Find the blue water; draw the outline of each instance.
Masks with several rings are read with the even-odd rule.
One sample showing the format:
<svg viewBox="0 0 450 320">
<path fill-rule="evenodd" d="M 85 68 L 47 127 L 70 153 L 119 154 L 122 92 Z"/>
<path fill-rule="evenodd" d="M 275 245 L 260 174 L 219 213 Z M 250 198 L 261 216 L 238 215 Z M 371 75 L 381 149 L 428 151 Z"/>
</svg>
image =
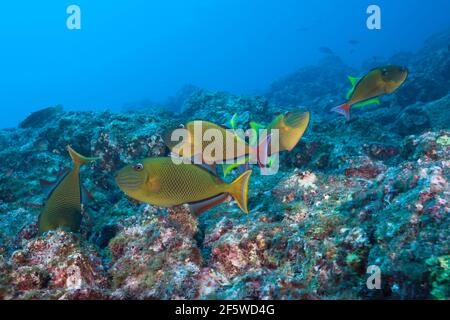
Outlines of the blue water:
<svg viewBox="0 0 450 320">
<path fill-rule="evenodd" d="M 227 91 L 240 94 L 255 94 L 267 88 L 271 82 L 303 66 L 318 62 L 323 56 L 318 47 L 329 47 L 347 63 L 354 66 L 373 56 L 388 56 L 396 52 L 417 50 L 428 36 L 449 26 L 450 1 L 446 0 L 382 0 L 332 0 L 312 1 L 290 0 L 172 0 L 164 1 L 146 0 L 108 1 L 104 0 L 40 1 L 2 1 L 0 8 L 0 127 L 13 127 L 31 112 L 46 106 L 61 104 L 68 110 L 94 110 L 105 109 L 120 110 L 124 104 L 145 99 L 163 101 L 184 85 L 190 83 L 203 88 Z M 366 28 L 366 8 L 371 4 L 378 4 L 382 10 L 382 30 L 371 31 Z M 66 26 L 66 8 L 73 3 L 81 7 L 81 30 L 69 30 Z M 355 46 L 356 52 L 352 53 L 348 40 L 358 40 L 359 44 Z"/>
</svg>

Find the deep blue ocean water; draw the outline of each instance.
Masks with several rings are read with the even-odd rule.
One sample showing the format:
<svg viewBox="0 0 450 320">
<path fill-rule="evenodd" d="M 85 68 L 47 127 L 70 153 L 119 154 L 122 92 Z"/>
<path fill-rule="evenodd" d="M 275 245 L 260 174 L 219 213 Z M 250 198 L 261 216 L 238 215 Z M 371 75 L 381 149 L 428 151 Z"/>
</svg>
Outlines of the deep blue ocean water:
<svg viewBox="0 0 450 320">
<path fill-rule="evenodd" d="M 146 0 L 109 1 L 103 0 L 26 1 L 2 1 L 0 8 L 0 127 L 13 127 L 31 112 L 44 107 L 61 104 L 68 110 L 119 110 L 125 105 L 135 101 L 163 101 L 185 84 L 192 84 L 204 88 L 240 94 L 255 94 L 263 91 L 275 80 L 303 66 L 318 62 L 325 55 L 318 48 L 327 47 L 350 65 L 357 66 L 373 56 L 389 56 L 396 52 L 417 50 L 428 36 L 449 26 L 450 1 L 446 0 L 369 0 L 334 0 L 312 1 L 290 0 L 191 0 L 150 1 Z M 366 25 L 366 9 L 371 4 L 377 4 L 382 10 L 382 30 L 369 30 Z M 81 30 L 69 30 L 65 22 L 69 16 L 66 12 L 67 7 L 76 4 L 81 10 Z M 349 40 L 356 40 L 358 44 L 350 44 Z"/>
</svg>

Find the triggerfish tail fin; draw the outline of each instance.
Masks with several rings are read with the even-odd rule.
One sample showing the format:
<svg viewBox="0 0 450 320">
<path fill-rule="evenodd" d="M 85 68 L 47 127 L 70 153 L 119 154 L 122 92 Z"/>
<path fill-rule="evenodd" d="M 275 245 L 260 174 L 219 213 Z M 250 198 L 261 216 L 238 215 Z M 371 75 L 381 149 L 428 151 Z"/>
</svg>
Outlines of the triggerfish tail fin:
<svg viewBox="0 0 450 320">
<path fill-rule="evenodd" d="M 289 151 L 295 148 L 298 143 L 304 134 L 308 127 L 310 122 L 310 112 L 306 111 L 298 111 L 296 112 L 292 112 L 285 116 L 284 123 L 288 126 L 295 129 L 295 134 L 290 135 L 285 137 L 285 141 L 284 142 Z"/>
<path fill-rule="evenodd" d="M 228 194 L 224 193 L 222 194 L 218 194 L 220 195 L 205 200 L 193 203 L 190 203 L 189 206 L 194 215 L 198 216 L 202 214 L 204 212 L 222 203 L 228 198 Z"/>
<path fill-rule="evenodd" d="M 247 204 L 248 200 L 248 187 L 249 181 L 252 171 L 248 170 L 238 177 L 234 182 L 229 185 L 229 189 L 228 191 L 232 197 L 233 197 L 237 204 L 243 212 L 248 213 L 248 208 Z"/>
<path fill-rule="evenodd" d="M 78 153 L 72 148 L 69 145 L 67 148 L 70 155 L 75 165 L 76 166 L 80 167 L 85 164 L 98 160 L 99 158 L 90 157 L 86 157 Z"/>
<path fill-rule="evenodd" d="M 351 105 L 347 103 L 346 103 L 332 109 L 332 111 L 333 111 L 345 116 L 348 122 L 350 119 L 350 109 Z"/>
</svg>

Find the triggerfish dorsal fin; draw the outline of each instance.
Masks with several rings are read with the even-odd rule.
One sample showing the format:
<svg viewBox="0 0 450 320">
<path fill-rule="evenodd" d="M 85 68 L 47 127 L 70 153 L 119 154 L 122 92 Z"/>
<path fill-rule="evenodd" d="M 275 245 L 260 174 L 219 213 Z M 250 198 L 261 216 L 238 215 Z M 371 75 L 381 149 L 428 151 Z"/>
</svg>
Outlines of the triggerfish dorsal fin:
<svg viewBox="0 0 450 320">
<path fill-rule="evenodd" d="M 67 146 L 67 149 L 73 162 L 75 165 L 76 166 L 80 167 L 85 164 L 95 161 L 99 159 L 98 157 L 86 157 L 76 152 L 71 146 Z"/>
<path fill-rule="evenodd" d="M 214 176 L 218 178 L 217 168 L 217 164 L 216 163 L 208 164 L 210 163 L 201 162 L 203 163 L 195 164 L 199 167 L 208 172 Z"/>
<path fill-rule="evenodd" d="M 356 77 L 348 76 L 348 78 L 352 85 L 352 87 L 355 87 L 358 82 L 359 82 L 361 78 L 360 77 Z"/>
<path fill-rule="evenodd" d="M 352 86 L 349 90 L 346 95 L 346 98 L 349 99 L 353 93 L 357 85 L 361 79 L 361 77 L 356 77 L 348 76 L 349 81 L 350 81 Z"/>
<path fill-rule="evenodd" d="M 229 192 L 243 212 L 248 213 L 248 208 L 247 204 L 248 200 L 248 187 L 249 181 L 252 171 L 248 170 L 238 177 L 234 182 L 229 185 Z"/>
<path fill-rule="evenodd" d="M 204 200 L 198 202 L 190 203 L 189 202 L 189 207 L 196 217 L 200 215 L 204 212 L 224 202 L 228 197 L 228 196 L 225 192 L 214 197 Z"/>
</svg>

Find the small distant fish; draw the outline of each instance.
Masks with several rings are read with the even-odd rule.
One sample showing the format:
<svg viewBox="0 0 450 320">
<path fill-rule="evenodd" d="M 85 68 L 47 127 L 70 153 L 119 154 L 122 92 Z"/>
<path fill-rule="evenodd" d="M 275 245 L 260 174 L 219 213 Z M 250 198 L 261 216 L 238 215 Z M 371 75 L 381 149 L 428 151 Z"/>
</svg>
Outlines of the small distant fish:
<svg viewBox="0 0 450 320">
<path fill-rule="evenodd" d="M 359 43 L 359 41 L 355 40 L 350 40 L 349 39 L 348 44 L 353 45 L 355 45 Z"/>
<path fill-rule="evenodd" d="M 206 166 L 191 164 L 178 164 L 174 163 L 172 158 L 168 157 L 161 157 L 159 158 L 148 158 L 137 164 L 127 166 L 118 172 L 116 176 L 116 182 L 122 191 L 130 197 L 139 201 L 163 207 L 170 207 L 185 204 L 189 204 L 194 213 L 198 215 L 207 210 L 227 200 L 229 195 L 233 197 L 240 208 L 243 212 L 248 213 L 247 201 L 248 197 L 248 185 L 250 176 L 252 171 L 246 171 L 231 184 L 227 184 L 222 180 L 211 170 Z"/>
<path fill-rule="evenodd" d="M 57 229 L 59 228 L 74 232 L 78 232 L 82 221 L 81 207 L 81 203 L 87 200 L 90 196 L 86 189 L 81 185 L 79 175 L 80 169 L 83 165 L 97 160 L 99 158 L 90 158 L 80 155 L 69 146 L 67 148 L 73 162 L 73 169 L 62 172 L 54 182 L 41 180 L 41 185 L 47 193 L 45 206 L 39 217 L 38 221 L 39 233 Z"/>
<path fill-rule="evenodd" d="M 406 67 L 391 65 L 385 66 L 373 69 L 371 71 L 361 78 L 348 77 L 352 84 L 352 89 L 347 94 L 348 101 L 345 103 L 332 109 L 333 111 L 343 115 L 349 120 L 350 118 L 350 109 L 352 106 L 359 107 L 365 106 L 371 104 L 380 104 L 378 97 L 395 92 L 403 84 L 408 76 L 408 70 Z"/>
<path fill-rule="evenodd" d="M 334 55 L 334 51 L 328 47 L 320 47 L 319 50 L 321 53 L 328 55 Z"/>
</svg>

